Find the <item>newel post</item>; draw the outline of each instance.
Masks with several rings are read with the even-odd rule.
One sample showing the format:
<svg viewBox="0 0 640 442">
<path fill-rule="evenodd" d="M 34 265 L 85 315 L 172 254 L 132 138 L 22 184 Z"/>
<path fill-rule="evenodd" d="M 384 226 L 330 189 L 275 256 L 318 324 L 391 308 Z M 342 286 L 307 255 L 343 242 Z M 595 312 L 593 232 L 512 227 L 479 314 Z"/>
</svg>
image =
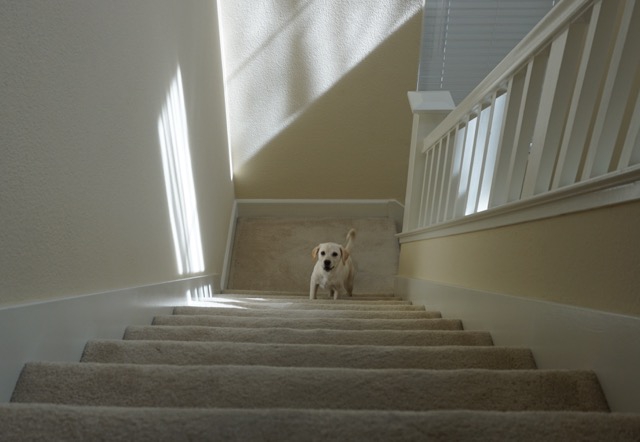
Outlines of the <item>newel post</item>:
<svg viewBox="0 0 640 442">
<path fill-rule="evenodd" d="M 419 213 L 421 209 L 421 201 L 423 185 L 425 177 L 425 163 L 423 155 L 423 139 L 456 107 L 449 91 L 409 91 L 408 96 L 413 115 L 413 121 L 405 202 L 403 225 L 403 233 L 419 228 Z"/>
</svg>

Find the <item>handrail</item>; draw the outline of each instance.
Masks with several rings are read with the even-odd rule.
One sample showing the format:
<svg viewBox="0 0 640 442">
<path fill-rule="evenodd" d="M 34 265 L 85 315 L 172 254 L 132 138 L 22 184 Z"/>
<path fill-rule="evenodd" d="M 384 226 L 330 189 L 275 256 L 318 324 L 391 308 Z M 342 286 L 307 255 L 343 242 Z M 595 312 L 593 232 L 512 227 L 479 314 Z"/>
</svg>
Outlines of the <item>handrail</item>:
<svg viewBox="0 0 640 442">
<path fill-rule="evenodd" d="M 600 0 L 563 0 L 523 39 L 487 77 L 416 146 L 415 169 L 410 171 L 413 193 L 421 196 L 404 209 L 414 213 L 404 232 L 446 224 L 474 214 L 536 197 L 569 186 L 573 188 L 610 174 L 620 175 L 640 168 L 640 34 L 640 1 L 608 2 Z"/>
</svg>

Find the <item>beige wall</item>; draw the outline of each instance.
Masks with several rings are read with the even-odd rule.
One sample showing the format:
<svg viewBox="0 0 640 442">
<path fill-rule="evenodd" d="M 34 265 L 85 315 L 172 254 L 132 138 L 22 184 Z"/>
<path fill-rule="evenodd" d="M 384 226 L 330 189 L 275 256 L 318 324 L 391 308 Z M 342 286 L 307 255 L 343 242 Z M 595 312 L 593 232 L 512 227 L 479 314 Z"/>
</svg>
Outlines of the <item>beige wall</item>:
<svg viewBox="0 0 640 442">
<path fill-rule="evenodd" d="M 233 193 L 228 162 L 221 63 L 215 2 L 162 0 L 116 1 L 89 0 L 60 2 L 32 0 L 21 2 L 3 2 L 0 18 L 0 255 L 0 306 L 92 293 L 179 279 L 171 230 L 159 138 L 158 119 L 179 65 L 182 75 L 186 114 L 206 273 L 221 273 Z"/>
<path fill-rule="evenodd" d="M 540 299 L 612 312 L 640 316 L 640 231 L 637 224 L 640 219 L 640 201 L 622 205 L 495 229 L 403 244 L 401 248 L 399 275 L 485 291 Z"/>
<path fill-rule="evenodd" d="M 264 2 L 238 0 L 222 3 L 222 10 L 231 141 L 234 165 L 236 194 L 238 198 L 375 198 L 404 200 L 412 118 L 406 92 L 416 88 L 421 26 L 421 0 L 397 0 L 373 3 L 367 0 L 354 0 L 335 2 L 302 2 L 291 0 Z"/>
</svg>

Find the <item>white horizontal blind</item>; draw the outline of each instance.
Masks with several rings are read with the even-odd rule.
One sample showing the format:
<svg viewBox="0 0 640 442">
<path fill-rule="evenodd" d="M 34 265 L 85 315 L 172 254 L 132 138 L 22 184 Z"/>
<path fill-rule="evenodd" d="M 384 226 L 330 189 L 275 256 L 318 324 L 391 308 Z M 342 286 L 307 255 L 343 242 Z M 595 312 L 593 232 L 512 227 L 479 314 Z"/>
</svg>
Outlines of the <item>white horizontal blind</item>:
<svg viewBox="0 0 640 442">
<path fill-rule="evenodd" d="M 549 11 L 557 0 L 425 0 L 418 85 L 419 91 L 446 90 L 450 92 L 457 105 L 522 39 Z"/>
</svg>

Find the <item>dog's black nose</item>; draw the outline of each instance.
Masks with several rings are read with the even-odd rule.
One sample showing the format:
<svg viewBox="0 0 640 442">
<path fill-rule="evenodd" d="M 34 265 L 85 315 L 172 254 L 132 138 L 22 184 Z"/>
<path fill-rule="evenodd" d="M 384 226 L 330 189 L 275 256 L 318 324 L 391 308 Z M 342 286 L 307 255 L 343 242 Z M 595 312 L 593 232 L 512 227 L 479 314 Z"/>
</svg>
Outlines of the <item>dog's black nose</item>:
<svg viewBox="0 0 640 442">
<path fill-rule="evenodd" d="M 324 263 L 325 267 L 330 267 L 331 263 L 331 261 L 329 260 L 324 260 Z"/>
</svg>

